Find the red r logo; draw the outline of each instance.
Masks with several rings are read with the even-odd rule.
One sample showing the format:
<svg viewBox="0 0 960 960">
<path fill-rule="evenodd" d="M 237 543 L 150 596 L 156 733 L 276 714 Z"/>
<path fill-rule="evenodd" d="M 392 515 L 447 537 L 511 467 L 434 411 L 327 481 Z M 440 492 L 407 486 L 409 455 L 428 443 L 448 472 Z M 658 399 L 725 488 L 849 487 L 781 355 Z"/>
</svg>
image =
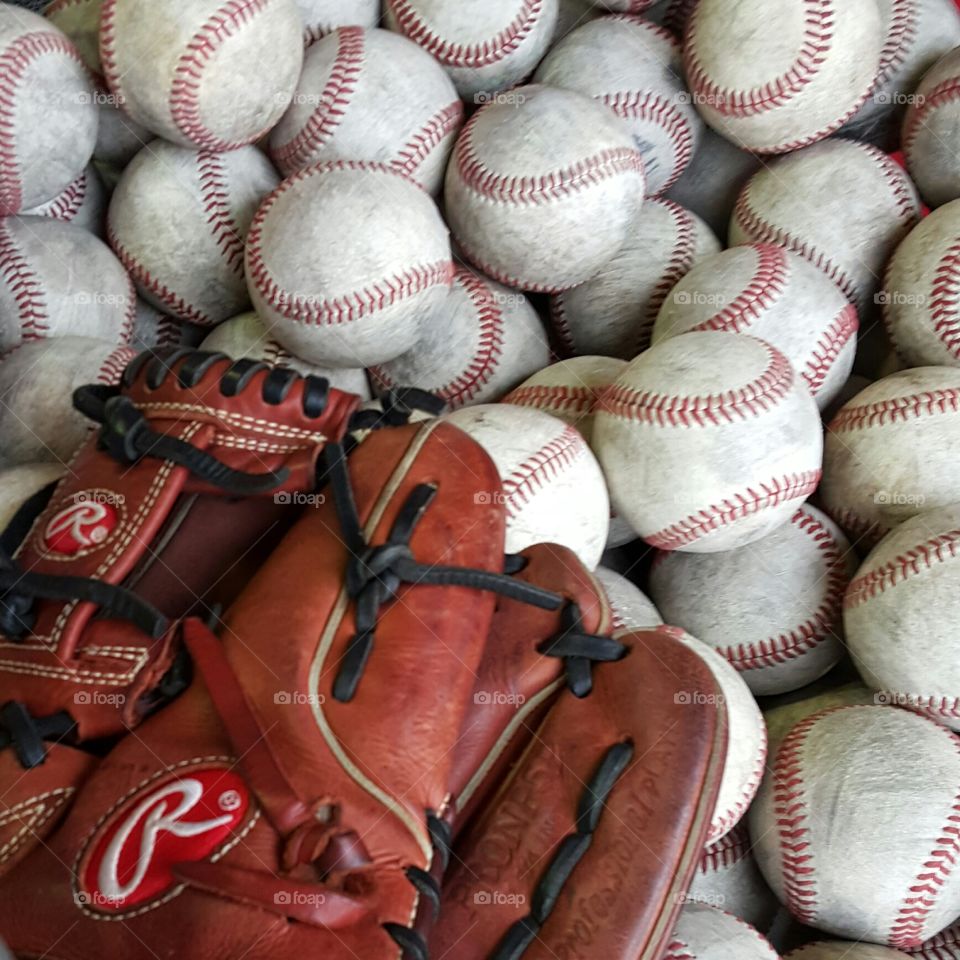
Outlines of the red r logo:
<svg viewBox="0 0 960 960">
<path fill-rule="evenodd" d="M 117 524 L 119 515 L 117 509 L 109 503 L 91 500 L 81 500 L 61 510 L 48 523 L 44 532 L 44 546 L 48 551 L 70 556 L 104 543 Z"/>
</svg>

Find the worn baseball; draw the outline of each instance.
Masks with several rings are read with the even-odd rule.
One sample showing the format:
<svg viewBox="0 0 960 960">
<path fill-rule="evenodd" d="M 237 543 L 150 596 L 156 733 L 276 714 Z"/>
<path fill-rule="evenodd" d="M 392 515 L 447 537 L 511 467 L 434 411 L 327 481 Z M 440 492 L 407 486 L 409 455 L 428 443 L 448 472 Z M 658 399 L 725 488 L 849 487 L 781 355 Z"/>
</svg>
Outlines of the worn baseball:
<svg viewBox="0 0 960 960">
<path fill-rule="evenodd" d="M 134 280 L 141 296 L 162 310 L 182 320 L 209 327 L 248 308 L 250 301 L 244 273 L 244 242 L 250 224 L 262 200 L 278 185 L 280 179 L 267 158 L 255 146 L 222 153 L 191 150 L 158 141 L 143 150 L 125 170 L 111 200 L 108 216 L 109 241 Z"/>
<path fill-rule="evenodd" d="M 616 631 L 627 631 L 644 630 L 663 624 L 663 619 L 653 603 L 634 583 L 611 569 L 601 566 L 594 571 L 594 575 L 601 585 L 610 605 L 613 626 Z"/>
<path fill-rule="evenodd" d="M 90 164 L 64 191 L 45 203 L 24 212 L 25 215 L 46 217 L 83 228 L 98 236 L 102 236 L 105 232 L 106 215 L 109 198 L 106 188 L 94 165 Z"/>
<path fill-rule="evenodd" d="M 129 348 L 86 337 L 67 336 L 26 343 L 0 361 L 0 434 L 4 439 L 0 452 L 0 468 L 36 462 L 66 463 L 84 439 L 92 424 L 72 407 L 72 393 L 77 387 L 92 383 L 117 384 L 125 368 L 137 353 Z"/>
<path fill-rule="evenodd" d="M 955 49 L 944 56 L 926 73 L 916 90 L 904 120 L 902 142 L 909 170 L 925 200 L 932 206 L 939 206 L 960 197 L 960 173 L 955 165 L 960 142 L 960 50 Z"/>
<path fill-rule="evenodd" d="M 645 201 L 630 227 L 627 240 L 621 250 L 590 279 L 574 288 L 554 295 L 550 300 L 550 313 L 553 329 L 565 349 L 574 354 L 597 354 L 631 360 L 648 347 L 655 319 L 669 292 L 696 263 L 719 252 L 721 248 L 719 241 L 701 219 L 675 202 L 664 198 L 651 198 Z"/>
<path fill-rule="evenodd" d="M 259 0 L 255 3 L 221 0 L 104 0 L 101 16 L 100 53 L 103 72 L 111 92 L 131 117 L 158 136 L 181 146 L 208 151 L 228 151 L 257 141 L 275 125 L 290 101 L 303 63 L 302 19 L 294 0 Z"/>
<path fill-rule="evenodd" d="M 653 344 L 689 331 L 714 330 L 751 334 L 780 349 L 797 371 L 822 410 L 834 399 L 851 373 L 856 352 L 857 310 L 827 276 L 798 254 L 771 244 L 748 244 L 702 259 L 673 287 L 660 309 L 652 334 Z"/>
<path fill-rule="evenodd" d="M 384 13 L 386 25 L 420 45 L 445 68 L 463 99 L 477 103 L 488 102 L 497 92 L 514 86 L 530 75 L 552 42 L 558 14 L 558 0 L 486 0 L 481 4 L 465 4 L 460 0 L 385 0 Z"/>
<path fill-rule="evenodd" d="M 908 953 L 911 960 L 960 960 L 960 919 Z"/>
<path fill-rule="evenodd" d="M 808 685 L 830 670 L 843 656 L 841 615 L 844 591 L 858 564 L 848 540 L 831 520 L 815 508 L 805 503 L 783 524 L 762 539 L 746 546 L 714 554 L 657 553 L 650 577 L 649 590 L 667 622 L 681 626 L 718 651 L 733 665 L 755 695 L 781 694 Z"/>
<path fill-rule="evenodd" d="M 387 30 L 343 27 L 315 43 L 306 54 L 304 68 L 290 107 L 271 134 L 270 153 L 280 170 L 287 176 L 316 163 L 343 159 L 384 162 L 414 179 L 430 193 L 437 194 L 465 111 L 452 82 L 436 61 L 412 41 Z"/>
<path fill-rule="evenodd" d="M 882 301 L 887 331 L 898 353 L 909 367 L 935 365 L 960 366 L 960 220 L 960 199 L 939 208 L 917 225 L 898 247 L 888 266 L 884 279 Z"/>
<path fill-rule="evenodd" d="M 624 246 L 643 200 L 644 185 L 643 160 L 627 128 L 606 106 L 571 91 L 541 86 L 527 86 L 509 93 L 513 101 L 495 100 L 473 115 L 459 136 L 447 171 L 445 201 L 450 228 L 467 258 L 488 275 L 512 287 L 550 293 L 573 287 L 595 275 Z"/>
<path fill-rule="evenodd" d="M 0 531 L 4 531 L 21 506 L 31 497 L 62 477 L 64 473 L 63 465 L 56 463 L 30 463 L 0 470 Z"/>
<path fill-rule="evenodd" d="M 960 442 L 960 369 L 946 367 L 925 367 L 901 371 L 868 386 L 839 410 L 827 426 L 824 454 L 824 475 L 819 498 L 825 510 L 859 546 L 869 548 L 892 528 L 921 512 L 960 502 L 960 477 L 957 473 L 954 452 Z"/>
<path fill-rule="evenodd" d="M 277 340 L 293 354 L 318 365 L 354 368 L 389 362 L 414 347 L 429 325 L 442 322 L 454 275 L 448 232 L 431 197 L 409 177 L 383 164 L 360 162 L 331 162 L 312 167 L 287 180 L 261 205 L 250 231 L 246 251 L 247 278 L 254 306 Z"/>
<path fill-rule="evenodd" d="M 355 394 L 366 400 L 370 398 L 370 389 L 364 369 L 328 368 L 315 366 L 288 352 L 272 337 L 266 325 L 255 312 L 247 312 L 221 323 L 210 332 L 200 345 L 202 350 L 221 353 L 235 360 L 245 359 L 260 360 L 267 363 L 292 369 L 304 376 L 311 375 L 327 379 L 333 387 Z"/>
<path fill-rule="evenodd" d="M 662 960 L 779 960 L 779 956 L 767 940 L 754 928 L 732 914 L 708 905 L 694 902 L 686 904 L 680 913 Z"/>
<path fill-rule="evenodd" d="M 768 756 L 773 757 L 784 739 L 797 724 L 812 715 L 830 708 L 854 705 L 875 705 L 879 702 L 876 693 L 859 680 L 855 680 L 838 687 L 830 686 L 831 678 L 826 676 L 821 683 L 810 689 L 822 689 L 822 692 L 766 709 L 764 715 L 768 736 Z"/>
<path fill-rule="evenodd" d="M 0 219 L 0 353 L 35 339 L 68 336 L 93 337 L 116 344 L 128 342 L 132 335 L 135 305 L 133 285 L 123 267 L 106 244 L 80 227 L 41 217 L 11 217 Z"/>
<path fill-rule="evenodd" d="M 740 194 L 731 221 L 730 244 L 737 245 L 753 242 L 778 244 L 805 257 L 827 274 L 862 311 L 872 307 L 885 264 L 901 240 L 920 219 L 920 202 L 915 188 L 903 170 L 883 152 L 871 145 L 835 138 L 778 160 L 753 176 Z"/>
<path fill-rule="evenodd" d="M 824 138 L 842 126 L 867 99 L 877 74 L 884 40 L 882 19 L 876 0 L 748 0 L 732 5 L 725 0 L 701 0 L 693 10 L 685 32 L 684 61 L 693 99 L 705 121 L 732 142 L 758 153 L 787 153 Z"/>
<path fill-rule="evenodd" d="M 750 837 L 744 823 L 740 823 L 721 839 L 707 847 L 702 855 L 685 901 L 701 903 L 721 909 L 760 930 L 768 929 L 778 908 L 778 901 L 763 879 L 752 853 Z"/>
<path fill-rule="evenodd" d="M 751 810 L 749 822 L 756 858 L 768 882 L 797 921 L 834 936 L 910 949 L 937 933 L 960 914 L 960 875 L 950 869 L 958 853 L 957 821 L 960 814 L 960 740 L 944 727 L 914 713 L 885 706 L 849 706 L 814 714 L 794 727 L 773 758 Z"/>
<path fill-rule="evenodd" d="M 507 517 L 506 552 L 516 553 L 536 543 L 557 543 L 573 550 L 591 571 L 598 565 L 607 537 L 609 522 L 609 501 L 603 476 L 598 463 L 580 433 L 564 421 L 540 411 L 506 404 L 489 404 L 464 408 L 447 415 L 446 419 L 473 437 L 488 453 L 498 468 L 503 491 L 480 491 L 477 496 L 495 498 L 502 495 Z"/>
<path fill-rule="evenodd" d="M 608 481 L 614 507 L 648 543 L 660 549 L 712 553 L 750 544 L 786 523 L 819 483 L 822 451 L 821 423 L 817 408 L 804 383 L 783 354 L 768 343 L 745 335 L 705 330 L 664 341 L 634 360 L 602 398 L 594 432 L 594 445 Z"/>
<path fill-rule="evenodd" d="M 538 314 L 523 294 L 496 283 L 468 268 L 458 266 L 442 321 L 427 326 L 422 337 L 412 349 L 394 360 L 369 368 L 374 385 L 380 392 L 402 386 L 417 386 L 441 397 L 451 409 L 474 404 L 496 401 L 526 378 L 550 364 L 551 351 L 546 332 Z"/>
<path fill-rule="evenodd" d="M 160 311 L 139 297 L 136 302 L 133 333 L 130 344 L 137 352 L 158 347 L 177 347 L 184 344 L 186 330 L 191 326 Z"/>
<path fill-rule="evenodd" d="M 303 22 L 305 46 L 309 46 L 340 27 L 347 26 L 376 27 L 380 17 L 380 0 L 295 0 Z"/>
<path fill-rule="evenodd" d="M 10 4 L 0 4 L 0 57 L 3 61 L 0 124 L 4 134 L 0 161 L 0 215 L 16 214 L 45 203 L 62 193 L 81 174 L 92 156 L 98 128 L 98 111 L 91 82 L 78 51 L 63 32 L 42 17 Z"/>
<path fill-rule="evenodd" d="M 869 943 L 854 943 L 842 941 L 818 941 L 795 950 L 786 955 L 785 960 L 909 960 L 909 956 L 901 951 Z"/>
<path fill-rule="evenodd" d="M 954 504 L 913 516 L 891 532 L 872 550 L 847 588 L 842 609 L 847 643 L 861 676 L 883 701 L 913 709 L 960 732 L 960 653 L 955 649 L 956 625 L 960 611 L 960 567 L 955 559 L 960 553 L 960 504 Z"/>
<path fill-rule="evenodd" d="M 667 30 L 638 17 L 621 15 L 605 17 L 585 24 L 557 44 L 544 59 L 534 76 L 534 82 L 569 89 L 593 98 L 609 107 L 628 127 L 643 158 L 647 195 L 658 195 L 675 183 L 691 161 L 700 139 L 703 123 L 691 103 L 683 82 L 680 45 Z"/>
</svg>

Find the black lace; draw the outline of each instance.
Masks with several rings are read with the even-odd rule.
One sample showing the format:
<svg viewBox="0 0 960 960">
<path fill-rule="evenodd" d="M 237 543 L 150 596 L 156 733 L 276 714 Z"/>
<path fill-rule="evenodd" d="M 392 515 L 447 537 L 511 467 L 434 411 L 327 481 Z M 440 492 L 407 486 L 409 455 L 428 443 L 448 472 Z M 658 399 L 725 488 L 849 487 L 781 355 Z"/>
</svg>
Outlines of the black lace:
<svg viewBox="0 0 960 960">
<path fill-rule="evenodd" d="M 0 708 L 0 750 L 8 748 L 13 749 L 22 767 L 26 770 L 32 769 L 42 764 L 46 757 L 45 742 L 63 740 L 72 734 L 76 724 L 66 712 L 61 712 L 45 717 L 34 717 L 23 703 L 11 701 Z"/>
</svg>

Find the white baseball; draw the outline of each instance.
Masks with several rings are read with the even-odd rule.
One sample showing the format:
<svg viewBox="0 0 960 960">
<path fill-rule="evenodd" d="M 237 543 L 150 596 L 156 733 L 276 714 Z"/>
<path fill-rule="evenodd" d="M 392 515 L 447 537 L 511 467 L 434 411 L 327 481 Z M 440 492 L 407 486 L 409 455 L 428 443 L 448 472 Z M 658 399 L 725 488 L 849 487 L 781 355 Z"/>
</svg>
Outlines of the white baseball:
<svg viewBox="0 0 960 960">
<path fill-rule="evenodd" d="M 419 341 L 411 350 L 392 361 L 369 368 L 375 386 L 381 391 L 403 386 L 419 387 L 440 396 L 451 409 L 498 400 L 525 378 L 549 365 L 551 352 L 545 329 L 537 313 L 523 294 L 500 285 L 465 267 L 457 267 L 452 290 L 443 314 L 426 326 Z"/>
<path fill-rule="evenodd" d="M 430 323 L 439 322 L 447 303 L 454 272 L 448 232 L 432 199 L 411 179 L 386 165 L 361 162 L 332 162 L 312 167 L 283 182 L 261 207 L 250 231 L 245 255 L 248 281 L 255 309 L 266 322 L 274 337 L 295 355 L 318 365 L 356 368 L 391 361 L 412 348 Z"/>
<path fill-rule="evenodd" d="M 530 75 L 545 53 L 553 37 L 558 15 L 558 0 L 486 0 L 481 4 L 466 4 L 459 0 L 385 0 L 385 21 L 390 28 L 405 35 L 420 45 L 445 68 L 462 97 L 480 104 L 500 91 L 513 86 Z"/>
<path fill-rule="evenodd" d="M 50 484 L 59 480 L 64 474 L 63 465 L 56 463 L 29 463 L 18 466 L 0 470 L 0 531 L 4 531 L 21 506 L 30 498 Z"/>
<path fill-rule="evenodd" d="M 104 0 L 101 17 L 100 48 L 102 68 L 110 90 L 132 118 L 154 133 L 180 146 L 210 151 L 227 151 L 255 142 L 273 127 L 290 101 L 303 62 L 302 21 L 294 0 Z"/>
<path fill-rule="evenodd" d="M 777 750 L 749 815 L 756 859 L 769 884 L 797 920 L 824 932 L 853 940 L 865 940 L 902 949 L 915 947 L 945 927 L 960 913 L 960 873 L 950 870 L 960 851 L 957 822 L 960 817 L 960 741 L 944 727 L 916 714 L 885 706 L 848 706 L 815 714 L 795 726 Z"/>
<path fill-rule="evenodd" d="M 303 21 L 305 46 L 309 46 L 340 27 L 352 25 L 371 28 L 376 27 L 380 17 L 380 0 L 295 0 Z"/>
<path fill-rule="evenodd" d="M 932 206 L 938 206 L 960 197 L 960 175 L 956 168 L 956 157 L 960 142 L 960 49 L 955 49 L 944 56 L 925 74 L 914 94 L 914 101 L 908 109 L 903 125 L 902 142 L 909 170 L 926 201 Z"/>
<path fill-rule="evenodd" d="M 680 913 L 662 960 L 779 960 L 779 956 L 767 940 L 757 930 L 734 915 L 704 904 L 694 902 L 686 904 Z"/>
<path fill-rule="evenodd" d="M 594 444 L 606 475 L 614 507 L 648 543 L 661 549 L 711 553 L 755 542 L 787 521 L 819 483 L 822 451 L 821 423 L 816 404 L 786 357 L 766 342 L 744 335 L 707 331 L 686 334 L 660 343 L 634 360 L 602 398 L 594 432 Z"/>
<path fill-rule="evenodd" d="M 610 604 L 613 628 L 617 631 L 627 631 L 644 630 L 663 624 L 663 619 L 653 603 L 636 585 L 625 577 L 608 568 L 600 566 L 594 571 L 594 575 L 601 585 Z"/>
<path fill-rule="evenodd" d="M 0 5 L 0 56 L 3 62 L 0 81 L 0 215 L 16 214 L 47 202 L 63 192 L 83 171 L 92 156 L 97 134 L 98 114 L 91 82 L 78 51 L 65 34 L 42 17 L 9 3 Z"/>
<path fill-rule="evenodd" d="M 0 354 L 30 340 L 52 337 L 73 336 L 93 337 L 116 344 L 128 342 L 133 332 L 135 301 L 133 286 L 128 275 L 108 246 L 91 233 L 79 227 L 42 217 L 11 217 L 0 219 Z"/>
<path fill-rule="evenodd" d="M 72 393 L 77 387 L 91 383 L 117 384 L 126 366 L 136 355 L 134 350 L 91 338 L 69 336 L 26 343 L 0 361 L 0 434 L 4 439 L 0 452 L 0 467 L 39 462 L 66 463 L 86 436 L 92 424 L 72 407 Z"/>
<path fill-rule="evenodd" d="M 699 261 L 671 290 L 658 313 L 652 336 L 652 343 L 695 330 L 715 330 L 749 334 L 765 340 L 783 352 L 804 381 L 821 410 L 831 402 L 851 374 L 856 351 L 856 334 L 859 323 L 856 309 L 827 276 L 799 255 L 772 244 L 753 244 L 737 247 Z"/>
<path fill-rule="evenodd" d="M 771 695 L 798 689 L 816 680 L 838 663 L 844 653 L 841 624 L 843 593 L 858 564 L 848 541 L 831 519 L 806 503 L 785 523 L 762 539 L 747 546 L 715 554 L 658 553 L 650 574 L 649 591 L 667 622 L 681 626 L 717 649 L 737 670 L 755 695 Z"/>
<path fill-rule="evenodd" d="M 291 106 L 271 133 L 270 152 L 279 169 L 287 176 L 319 162 L 344 159 L 384 162 L 411 177 L 432 194 L 439 192 L 454 140 L 463 120 L 463 106 L 450 79 L 432 57 L 411 41 L 385 30 L 343 27 L 314 44 L 306 54 L 304 66 Z"/>
<path fill-rule="evenodd" d="M 960 732 L 960 650 L 956 645 L 956 625 L 960 608 L 960 569 L 956 557 L 960 555 L 960 505 L 954 504 L 911 517 L 886 536 L 866 558 L 845 593 L 843 615 L 847 643 L 862 678 L 888 702 L 909 707 Z"/>
<path fill-rule="evenodd" d="M 516 553 L 536 543 L 557 543 L 573 550 L 591 571 L 598 565 L 606 541 L 609 522 L 609 501 L 600 467 L 580 433 L 565 422 L 540 411 L 503 404 L 491 404 L 464 408 L 447 415 L 445 419 L 472 436 L 490 455 L 499 472 L 507 518 L 506 552 Z M 497 491 L 479 493 L 493 497 L 499 495 Z"/>
<path fill-rule="evenodd" d="M 158 347 L 177 347 L 183 344 L 186 325 L 182 321 L 163 313 L 145 301 L 138 297 L 136 303 L 133 333 L 130 344 L 137 352 Z"/>
<path fill-rule="evenodd" d="M 475 114 L 460 133 L 447 173 L 445 198 L 448 223 L 463 252 L 482 272 L 512 287 L 550 293 L 570 288 L 590 278 L 616 255 L 625 242 L 643 199 L 644 179 L 642 158 L 626 126 L 602 104 L 576 93 L 552 87 L 528 86 L 506 94 L 516 102 L 494 101 Z"/>
<path fill-rule="evenodd" d="M 694 8 L 685 32 L 684 60 L 693 99 L 705 121 L 734 143 L 759 153 L 787 153 L 829 136 L 856 112 L 872 90 L 879 66 L 884 37 L 880 11 L 875 0 L 744 0 L 732 6 L 726 0 L 701 0 Z"/>
<path fill-rule="evenodd" d="M 945 367 L 926 367 L 901 371 L 872 384 L 843 406 L 829 423 L 825 440 L 823 481 L 820 490 L 821 503 L 828 514 L 858 543 L 869 548 L 894 526 L 919 513 L 960 501 L 960 475 L 956 469 L 955 452 L 960 441 L 960 369 Z"/>
<path fill-rule="evenodd" d="M 871 305 L 886 263 L 899 242 L 920 219 L 920 202 L 915 188 L 900 166 L 874 146 L 837 138 L 781 158 L 753 176 L 742 191 L 733 214 L 730 230 L 730 245 L 757 242 L 778 244 L 803 256 L 830 276 L 849 300 L 865 311 Z"/>
<path fill-rule="evenodd" d="M 543 60 L 534 76 L 534 82 L 569 89 L 601 101 L 626 123 L 643 158 L 647 195 L 658 195 L 670 187 L 687 168 L 698 145 L 703 126 L 701 119 L 689 101 L 683 81 L 680 45 L 666 29 L 636 17 L 622 15 L 605 17 L 585 24 L 560 41 Z"/>
<path fill-rule="evenodd" d="M 554 295 L 550 300 L 551 321 L 558 338 L 569 352 L 579 354 L 597 354 L 630 360 L 648 347 L 657 313 L 672 288 L 698 262 L 721 251 L 720 243 L 701 219 L 675 202 L 664 198 L 650 198 L 644 202 L 620 251 L 592 278 L 572 289 Z"/>
<path fill-rule="evenodd" d="M 944 205 L 920 222 L 898 247 L 888 266 L 884 279 L 882 300 L 887 331 L 899 354 L 909 367 L 933 365 L 960 366 L 960 199 Z"/>
<path fill-rule="evenodd" d="M 768 736 L 768 756 L 773 757 L 784 739 L 797 724 L 814 714 L 831 708 L 854 705 L 875 705 L 879 702 L 876 693 L 857 679 L 838 687 L 832 687 L 820 693 L 795 701 L 781 704 L 766 710 L 764 715 Z M 831 677 L 825 677 L 813 690 L 831 683 Z"/>
<path fill-rule="evenodd" d="M 213 325 L 248 308 L 250 300 L 244 273 L 244 244 L 249 226 L 262 200 L 279 184 L 279 178 L 268 159 L 255 146 L 222 153 L 197 151 L 158 141 L 145 148 L 125 170 L 110 202 L 108 217 L 109 241 L 134 280 L 141 296 L 168 314 L 202 326 Z"/>
<path fill-rule="evenodd" d="M 355 394 L 366 400 L 370 398 L 370 390 L 364 369 L 326 368 L 313 365 L 289 353 L 273 338 L 261 318 L 254 312 L 247 312 L 221 323 L 209 333 L 199 346 L 203 350 L 222 353 L 234 360 L 245 359 L 261 360 L 267 363 L 292 369 L 304 376 L 311 375 L 327 379 L 333 387 Z"/>
<path fill-rule="evenodd" d="M 24 212 L 25 215 L 46 217 L 83 228 L 98 236 L 102 236 L 105 231 L 106 214 L 109 198 L 107 191 L 94 165 L 90 164 L 64 191 L 45 203 Z"/>
<path fill-rule="evenodd" d="M 960 919 L 928 940 L 918 947 L 910 951 L 909 956 L 913 960 L 960 960 Z"/>
<path fill-rule="evenodd" d="M 837 941 L 818 941 L 795 950 L 786 955 L 785 960 L 909 960 L 909 956 L 903 952 L 874 944 Z"/>
<path fill-rule="evenodd" d="M 759 930 L 767 930 L 778 908 L 778 901 L 762 877 L 752 853 L 750 838 L 745 824 L 741 823 L 717 842 L 708 846 L 701 857 L 686 899 L 717 907 L 737 917 Z"/>
</svg>

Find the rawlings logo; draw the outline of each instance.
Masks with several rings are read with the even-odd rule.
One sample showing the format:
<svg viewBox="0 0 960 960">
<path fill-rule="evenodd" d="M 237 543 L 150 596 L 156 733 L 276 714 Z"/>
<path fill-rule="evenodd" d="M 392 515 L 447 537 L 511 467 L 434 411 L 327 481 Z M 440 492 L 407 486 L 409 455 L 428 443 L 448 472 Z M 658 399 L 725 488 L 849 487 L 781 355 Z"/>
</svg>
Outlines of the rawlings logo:
<svg viewBox="0 0 960 960">
<path fill-rule="evenodd" d="M 104 543 L 116 526 L 119 518 L 117 508 L 110 503 L 91 499 L 83 499 L 83 495 L 79 495 L 76 502 L 58 512 L 48 523 L 44 532 L 44 545 L 48 551 L 70 556 Z"/>
<path fill-rule="evenodd" d="M 239 776 L 225 769 L 202 769 L 180 776 L 173 775 L 153 784 L 110 816 L 92 840 L 78 877 L 79 901 L 88 907 L 106 913 L 123 911 L 161 896 L 175 886 L 174 868 L 177 864 L 208 859 L 218 853 L 246 816 L 250 807 L 250 797 L 245 783 Z"/>
</svg>

